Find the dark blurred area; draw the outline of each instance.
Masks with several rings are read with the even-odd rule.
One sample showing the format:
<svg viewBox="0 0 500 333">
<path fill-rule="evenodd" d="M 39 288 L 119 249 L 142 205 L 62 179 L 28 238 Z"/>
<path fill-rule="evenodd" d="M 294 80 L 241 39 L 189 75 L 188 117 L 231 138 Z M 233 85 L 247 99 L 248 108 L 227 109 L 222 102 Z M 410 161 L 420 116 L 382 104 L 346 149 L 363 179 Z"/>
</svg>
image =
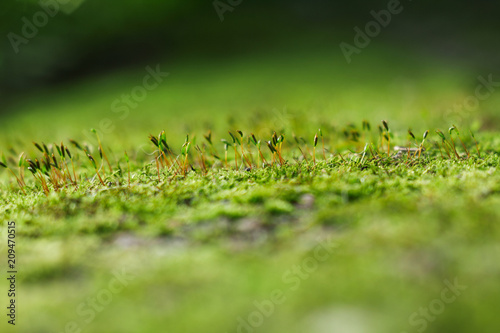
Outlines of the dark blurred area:
<svg viewBox="0 0 500 333">
<path fill-rule="evenodd" d="M 218 2 L 197 0 L 119 0 L 59 0 L 59 9 L 45 23 L 43 15 L 37 13 L 44 10 L 42 4 L 48 7 L 57 0 L 2 0 L 0 27 L 2 38 L 0 53 L 0 85 L 3 103 L 14 96 L 39 88 L 125 67 L 142 65 L 157 59 L 181 60 L 186 58 L 201 61 L 205 59 L 227 59 L 243 54 L 273 52 L 289 46 L 318 48 L 322 46 L 337 47 L 341 41 L 353 42 L 355 26 L 362 27 L 373 18 L 369 12 L 386 9 L 389 1 L 266 0 L 223 0 Z M 438 1 L 407 0 L 401 1 L 404 11 L 392 17 L 391 22 L 377 38 L 378 42 L 391 43 L 396 46 L 429 52 L 439 57 L 449 57 L 486 66 L 498 68 L 500 2 L 491 0 L 467 1 Z M 38 19 L 39 26 L 34 33 L 25 27 L 27 19 L 31 24 Z M 219 11 L 226 9 L 223 22 L 214 5 L 219 5 Z M 23 29 L 31 33 L 29 38 L 23 36 Z"/>
</svg>

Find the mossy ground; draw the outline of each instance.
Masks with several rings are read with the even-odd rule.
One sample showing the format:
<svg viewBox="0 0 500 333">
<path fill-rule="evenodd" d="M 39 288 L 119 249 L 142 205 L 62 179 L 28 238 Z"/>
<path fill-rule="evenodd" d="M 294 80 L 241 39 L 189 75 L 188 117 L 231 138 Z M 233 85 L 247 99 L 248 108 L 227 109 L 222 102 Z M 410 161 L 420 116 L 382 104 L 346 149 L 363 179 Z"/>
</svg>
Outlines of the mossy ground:
<svg viewBox="0 0 500 333">
<path fill-rule="evenodd" d="M 108 178 L 115 185 L 102 187 L 89 169 L 84 171 L 89 179 L 77 190 L 65 190 L 46 196 L 29 176 L 27 195 L 23 195 L 6 172 L 2 173 L 1 204 L 2 253 L 5 253 L 6 221 L 16 221 L 19 265 L 19 332 L 63 332 L 74 325 L 88 332 L 245 332 L 441 332 L 498 331 L 499 281 L 500 273 L 500 180 L 499 163 L 500 141 L 494 128 L 475 134 L 481 145 L 482 158 L 478 158 L 470 141 L 471 159 L 442 159 L 438 151 L 430 151 L 420 159 L 411 162 L 389 159 L 360 161 L 360 156 L 346 152 L 347 161 L 330 154 L 325 162 L 319 150 L 316 163 L 292 161 L 300 152 L 290 153 L 288 165 L 247 170 L 216 168 L 205 175 L 194 172 L 157 181 L 155 167 L 147 153 L 153 149 L 146 135 L 166 129 L 173 146 L 183 142 L 186 132 L 194 132 L 207 126 L 222 137 L 226 128 L 268 133 L 270 129 L 283 130 L 289 139 L 293 131 L 311 140 L 320 125 L 327 135 L 349 122 L 360 124 L 363 119 L 388 119 L 394 129 L 395 143 L 406 144 L 406 130 L 410 125 L 417 132 L 449 127 L 454 120 L 444 121 L 445 100 L 451 104 L 467 95 L 467 69 L 432 63 L 417 71 L 409 65 L 411 56 L 374 69 L 373 64 L 384 64 L 384 55 L 374 50 L 374 56 L 347 70 L 327 57 L 308 61 L 293 56 L 284 63 L 277 58 L 247 60 L 241 63 L 212 65 L 195 71 L 179 63 L 168 80 L 124 120 L 114 119 L 115 130 L 101 138 L 113 161 L 122 165 L 122 175 Z M 32 102 L 20 102 L 12 108 L 25 113 L 8 117 L 2 125 L 3 149 L 11 146 L 35 153 L 30 141 L 58 142 L 72 138 L 87 140 L 81 132 L 97 125 L 103 112 L 121 91 L 129 91 L 144 74 L 140 72 L 107 78 L 33 97 Z M 421 308 L 436 306 L 448 282 L 455 282 L 468 287 L 442 310 L 432 310 L 430 319 L 422 320 Z M 497 96 L 483 103 L 477 114 L 458 126 L 479 127 L 473 120 L 495 119 L 492 110 L 499 105 Z M 128 149 L 132 162 L 132 183 L 129 187 L 121 150 Z M 106 298 L 116 274 L 126 276 L 123 289 Z M 279 303 L 260 311 L 262 319 L 254 313 L 271 299 L 276 289 L 283 293 Z M 346 85 L 345 79 L 375 70 L 370 79 Z M 337 77 L 319 75 L 330 66 L 338 70 Z M 323 246 L 321 261 L 317 257 L 319 246 Z M 194 76 L 207 79 L 193 84 Z M 243 329 L 242 321 L 255 323 Z"/>
</svg>

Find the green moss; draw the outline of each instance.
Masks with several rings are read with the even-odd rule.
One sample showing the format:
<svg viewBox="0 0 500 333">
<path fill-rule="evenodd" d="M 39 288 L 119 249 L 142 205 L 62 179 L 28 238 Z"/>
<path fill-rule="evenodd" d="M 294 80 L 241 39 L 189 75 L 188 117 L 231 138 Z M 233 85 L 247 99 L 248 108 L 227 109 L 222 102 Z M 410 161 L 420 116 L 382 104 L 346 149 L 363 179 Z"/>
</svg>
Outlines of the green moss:
<svg viewBox="0 0 500 333">
<path fill-rule="evenodd" d="M 348 121 L 360 125 L 363 119 L 389 119 L 394 144 L 407 145 L 406 128 L 411 125 L 416 133 L 435 127 L 444 127 L 441 111 L 444 96 L 464 97 L 463 75 L 440 63 L 414 75 L 417 100 L 410 103 L 387 86 L 387 81 L 405 74 L 404 66 L 393 72 L 390 65 L 380 67 L 381 59 L 339 69 L 337 77 L 324 75 L 324 68 L 335 65 L 329 57 L 302 62 L 304 66 L 280 67 L 269 58 L 263 71 L 253 60 L 232 65 L 226 73 L 206 69 L 210 79 L 197 84 L 195 72 L 155 92 L 112 133 L 101 138 L 114 168 L 118 164 L 122 171 L 104 177 L 111 185 L 101 186 L 83 153 L 75 156 L 75 162 L 82 179 L 80 186 L 53 191 L 46 197 L 38 182 L 26 174 L 26 196 L 21 193 L 15 180 L 5 172 L 0 172 L 0 229 L 3 238 L 7 220 L 16 221 L 21 275 L 21 331 L 62 332 L 68 321 L 76 320 L 88 332 L 156 332 L 167 329 L 180 332 L 237 331 L 238 317 L 247 317 L 254 309 L 254 302 L 264 301 L 276 288 L 284 291 L 286 299 L 258 330 L 264 332 L 310 332 L 309 322 L 323 322 L 330 328 L 347 313 L 353 320 L 379 323 L 385 328 L 373 332 L 412 331 L 407 317 L 440 296 L 444 281 L 456 278 L 470 288 L 429 325 L 429 332 L 498 330 L 499 289 L 496 282 L 499 276 L 500 202 L 500 140 L 497 132 L 477 132 L 483 158 L 477 158 L 473 142 L 465 141 L 473 155 L 468 160 L 442 159 L 429 137 L 426 156 L 414 161 L 361 157 L 365 141 L 353 142 L 342 135 Z M 10 158 L 9 148 L 39 157 L 30 140 L 53 142 L 75 138 L 80 142 L 86 139 L 81 129 L 92 127 L 113 99 L 104 98 L 106 83 L 115 82 L 110 91 L 125 91 L 137 84 L 135 79 L 125 82 L 114 77 L 79 91 L 79 86 L 55 95 L 14 107 L 19 113 L 2 122 L 2 148 Z M 189 123 L 191 138 L 196 132 L 201 147 L 205 120 L 212 129 L 218 155 L 224 156 L 219 139 L 225 138 L 229 114 L 236 114 L 231 130 L 255 131 L 262 141 L 272 134 L 272 129 L 283 130 L 286 139 L 282 149 L 287 164 L 236 170 L 230 149 L 229 167 L 206 154 L 210 170 L 204 175 L 194 152 L 189 159 L 196 171 L 178 172 L 162 170 L 159 182 L 147 135 L 166 129 L 169 143 L 179 154 Z M 136 276 L 90 324 L 76 314 L 76 307 L 108 286 L 116 270 L 127 269 Z M 307 260 L 327 237 L 336 244 L 294 291 L 282 276 Z M 307 151 L 319 126 L 326 141 L 328 160 L 324 161 L 320 142 L 315 166 Z M 375 67 L 378 74 L 372 80 L 345 85 L 349 77 L 363 77 Z M 291 133 L 304 137 L 308 146 L 300 145 L 309 161 L 303 161 Z M 132 185 L 128 187 L 128 168 L 122 153 L 126 148 L 130 159 Z M 288 82 L 288 72 L 302 79 L 296 88 Z M 256 149 L 245 147 L 247 155 L 257 161 Z M 233 83 L 234 75 L 244 70 L 245 78 Z M 499 109 L 496 101 L 483 102 L 492 110 Z M 365 140 L 378 143 L 376 130 Z M 230 108 L 227 103 L 228 96 L 239 96 Z M 272 159 L 268 148 L 262 149 L 269 163 Z M 268 80 L 273 87 L 254 88 Z M 6 253 L 4 242 L 0 242 L 0 253 Z M 287 116 L 286 126 L 276 120 Z M 409 107 L 401 114 L 401 103 Z M 280 106 L 290 105 L 286 114 Z"/>
</svg>

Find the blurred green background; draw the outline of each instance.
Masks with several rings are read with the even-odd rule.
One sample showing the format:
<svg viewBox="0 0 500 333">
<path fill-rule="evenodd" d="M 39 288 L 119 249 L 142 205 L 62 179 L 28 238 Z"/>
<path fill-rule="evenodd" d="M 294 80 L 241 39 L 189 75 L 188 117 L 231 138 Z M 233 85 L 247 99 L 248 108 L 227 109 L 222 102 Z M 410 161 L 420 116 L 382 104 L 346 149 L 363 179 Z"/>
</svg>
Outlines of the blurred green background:
<svg viewBox="0 0 500 333">
<path fill-rule="evenodd" d="M 17 53 L 8 38 L 3 38 L 0 51 L 1 127 L 4 138 L 22 139 L 10 126 L 14 121 L 41 140 L 54 140 L 59 137 L 76 136 L 73 124 L 80 128 L 98 127 L 103 118 L 111 120 L 115 129 L 108 134 L 131 138 L 140 133 L 137 126 L 146 131 L 158 131 L 167 124 L 181 133 L 196 128 L 216 128 L 232 120 L 248 125 L 252 115 L 269 115 L 286 108 L 292 114 L 299 113 L 339 122 L 358 114 L 367 118 L 393 117 L 405 129 L 409 122 L 417 126 L 456 123 L 462 125 L 477 121 L 490 128 L 497 128 L 498 120 L 494 97 L 481 102 L 480 106 L 472 111 L 456 111 L 466 97 L 474 94 L 478 76 L 496 75 L 499 63 L 497 34 L 500 26 L 496 19 L 500 6 L 495 1 L 465 2 L 401 1 L 402 12 L 392 16 L 390 21 L 360 54 L 353 54 L 351 64 L 347 63 L 339 46 L 343 42 L 354 44 L 355 27 L 362 27 L 373 19 L 371 11 L 387 10 L 388 1 L 365 2 L 291 1 L 235 1 L 224 14 L 222 22 L 212 1 L 94 1 L 68 0 L 27 43 L 19 44 Z M 121 112 L 113 112 L 112 103 L 142 83 L 147 66 L 169 72 L 170 76 L 122 119 Z M 9 1 L 2 2 L 1 35 L 16 34 L 21 37 L 25 17 L 29 22 L 49 1 Z"/>
</svg>

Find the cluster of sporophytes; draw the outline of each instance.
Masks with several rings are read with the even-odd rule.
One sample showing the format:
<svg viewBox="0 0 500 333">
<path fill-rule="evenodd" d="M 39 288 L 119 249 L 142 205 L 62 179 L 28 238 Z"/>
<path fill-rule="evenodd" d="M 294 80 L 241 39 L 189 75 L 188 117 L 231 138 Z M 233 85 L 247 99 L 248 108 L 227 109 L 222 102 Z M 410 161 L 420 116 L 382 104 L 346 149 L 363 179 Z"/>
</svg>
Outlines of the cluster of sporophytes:
<svg viewBox="0 0 500 333">
<path fill-rule="evenodd" d="M 259 138 L 253 133 L 245 134 L 240 130 L 228 131 L 228 137 L 215 141 L 211 131 L 204 135 L 201 143 L 197 143 L 196 136 L 186 135 L 184 142 L 178 151 L 168 145 L 166 131 L 161 131 L 158 136 L 150 135 L 149 139 L 154 148 L 153 160 L 140 168 L 143 172 L 153 167 L 159 183 L 192 173 L 207 175 L 210 171 L 223 169 L 244 170 L 267 168 L 279 168 L 291 163 L 307 164 L 314 168 L 319 158 L 326 162 L 350 163 L 354 165 L 360 165 L 369 161 L 388 163 L 399 163 L 416 164 L 428 158 L 438 158 L 456 160 L 470 159 L 473 154 L 469 148 L 475 146 L 476 157 L 481 158 L 480 146 L 471 130 L 470 137 L 463 137 L 456 126 L 449 127 L 448 137 L 440 130 L 436 130 L 437 141 L 430 140 L 428 130 L 424 132 L 420 139 L 409 129 L 406 142 L 400 137 L 395 137 L 385 119 L 378 127 L 378 135 L 372 131 L 372 125 L 365 119 L 359 129 L 355 124 L 349 124 L 343 130 L 332 133 L 328 138 L 320 128 L 309 140 L 292 134 L 292 140 L 286 140 L 285 133 L 271 132 L 268 138 Z M 58 192 L 64 189 L 77 189 L 84 184 L 101 186 L 132 185 L 130 160 L 126 150 L 121 158 L 114 157 L 115 170 L 109 160 L 97 132 L 92 129 L 97 139 L 96 146 L 69 140 L 70 147 L 62 142 L 58 144 L 33 143 L 36 150 L 28 155 L 24 152 L 19 154 L 11 148 L 7 159 L 3 153 L 0 166 L 8 170 L 15 180 L 22 192 L 26 194 L 25 168 L 31 173 L 35 181 L 35 187 L 41 189 L 47 196 L 52 191 Z M 126 164 L 127 181 L 121 181 L 124 177 L 121 164 Z M 392 146 L 395 140 L 404 142 L 404 147 Z"/>
</svg>

